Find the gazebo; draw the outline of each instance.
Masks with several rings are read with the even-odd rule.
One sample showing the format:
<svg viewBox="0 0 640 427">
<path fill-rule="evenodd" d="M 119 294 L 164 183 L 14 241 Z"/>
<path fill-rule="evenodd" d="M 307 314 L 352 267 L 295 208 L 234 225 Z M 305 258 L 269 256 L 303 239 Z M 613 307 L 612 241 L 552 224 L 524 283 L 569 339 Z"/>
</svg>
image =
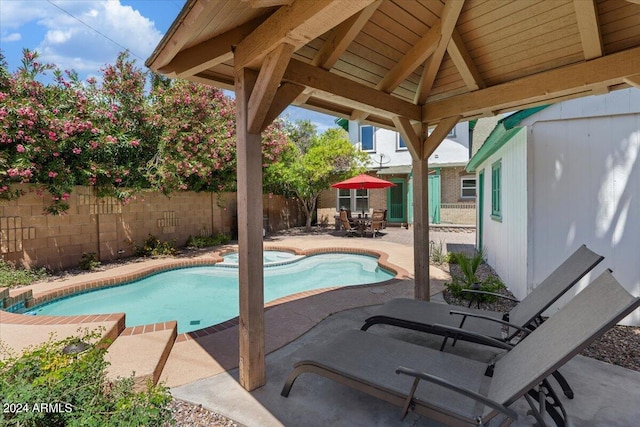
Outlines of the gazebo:
<svg viewBox="0 0 640 427">
<path fill-rule="evenodd" d="M 146 64 L 153 70 L 170 77 L 186 79 L 236 91 L 237 110 L 238 220 L 240 255 L 240 384 L 250 391 L 266 382 L 264 344 L 262 243 L 262 180 L 260 132 L 290 104 L 399 131 L 412 155 L 414 182 L 414 255 L 415 299 L 429 299 L 427 159 L 457 122 L 634 86 L 640 88 L 640 0 L 220 0 L 189 0 Z"/>
</svg>

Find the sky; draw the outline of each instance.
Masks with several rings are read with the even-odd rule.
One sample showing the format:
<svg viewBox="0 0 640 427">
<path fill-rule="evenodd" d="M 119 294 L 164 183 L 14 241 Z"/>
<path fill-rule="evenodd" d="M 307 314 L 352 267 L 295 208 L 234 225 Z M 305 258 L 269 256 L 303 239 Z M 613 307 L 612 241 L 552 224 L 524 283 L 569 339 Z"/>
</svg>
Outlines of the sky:
<svg viewBox="0 0 640 427">
<path fill-rule="evenodd" d="M 150 55 L 183 7 L 185 0 L 0 0 L 0 48 L 12 73 L 20 65 L 24 48 L 39 52 L 41 62 L 54 64 L 63 70 L 75 70 L 82 79 L 101 76 L 100 70 L 107 64 L 114 64 L 119 52 L 127 50 L 140 68 L 144 68 L 144 62 Z M 308 119 L 317 126 L 320 132 L 335 126 L 335 117 L 295 107 L 289 107 L 283 114 L 290 120 Z"/>
</svg>

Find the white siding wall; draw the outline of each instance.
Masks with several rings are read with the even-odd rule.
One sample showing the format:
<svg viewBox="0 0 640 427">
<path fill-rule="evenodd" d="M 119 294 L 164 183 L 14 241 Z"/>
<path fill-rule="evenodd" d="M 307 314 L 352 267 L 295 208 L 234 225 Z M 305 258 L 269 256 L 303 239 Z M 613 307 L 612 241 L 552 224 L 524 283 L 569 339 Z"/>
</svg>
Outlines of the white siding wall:
<svg viewBox="0 0 640 427">
<path fill-rule="evenodd" d="M 477 174 L 484 169 L 483 244 L 486 250 L 487 263 L 493 267 L 513 294 L 518 298 L 524 298 L 527 293 L 527 182 L 526 168 L 527 150 L 526 130 L 522 129 L 518 134 L 477 168 Z M 497 221 L 491 218 L 491 166 L 500 159 L 502 163 L 502 183 L 501 187 L 502 199 L 502 221 Z"/>
<path fill-rule="evenodd" d="M 604 256 L 605 260 L 576 287 L 575 291 L 583 288 L 606 268 L 611 268 L 616 278 L 634 295 L 640 295 L 640 180 L 640 113 L 597 117 L 566 119 L 582 115 L 619 114 L 619 109 L 629 111 L 630 106 L 635 105 L 635 112 L 640 111 L 640 95 L 621 90 L 615 94 L 615 103 L 608 97 L 595 97 L 559 104 L 562 121 L 539 121 L 546 118 L 558 119 L 553 106 L 530 118 L 536 121 L 530 133 L 531 154 L 528 166 L 531 170 L 530 225 L 530 279 L 535 286 L 565 258 L 582 243 Z M 622 323 L 640 325 L 640 312 L 636 311 Z M 576 293 L 571 293 L 550 309 L 549 315 Z"/>
</svg>

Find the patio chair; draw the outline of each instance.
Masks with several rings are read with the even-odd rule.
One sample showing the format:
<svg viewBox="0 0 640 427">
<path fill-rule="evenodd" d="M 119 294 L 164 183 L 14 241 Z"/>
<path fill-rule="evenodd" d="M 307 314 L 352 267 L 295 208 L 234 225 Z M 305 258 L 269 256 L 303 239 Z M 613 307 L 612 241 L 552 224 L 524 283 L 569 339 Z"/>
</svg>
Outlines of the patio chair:
<svg viewBox="0 0 640 427">
<path fill-rule="evenodd" d="M 359 230 L 353 227 L 347 216 L 347 212 L 341 209 L 340 214 L 340 218 L 342 225 L 345 230 L 346 234 L 345 235 L 347 236 L 360 235 L 360 234 Z"/>
<path fill-rule="evenodd" d="M 493 419 L 504 424 L 517 418 L 517 413 L 509 406 L 523 396 L 540 426 L 547 426 L 547 413 L 557 426 L 566 426 L 567 414 L 546 378 L 597 338 L 639 306 L 640 299 L 629 294 L 607 270 L 553 316 L 492 365 L 398 340 L 388 336 L 353 330 L 344 332 L 334 337 L 323 346 L 309 349 L 304 359 L 295 364 L 280 394 L 286 398 L 298 376 L 304 373 L 315 373 L 404 408 L 401 413 L 402 418 L 411 410 L 448 425 L 480 425 Z"/>
<path fill-rule="evenodd" d="M 373 212 L 374 216 L 376 212 L 381 212 L 382 214 L 382 227 L 383 229 L 386 228 L 387 224 L 387 209 L 374 209 Z"/>
<path fill-rule="evenodd" d="M 371 220 L 366 229 L 364 233 L 371 233 L 374 239 L 377 235 L 381 235 L 383 234 L 379 231 L 383 229 L 383 213 L 374 211 L 372 215 Z"/>
<path fill-rule="evenodd" d="M 582 245 L 514 308 L 507 313 L 489 311 L 459 306 L 452 309 L 452 305 L 408 299 L 393 299 L 386 303 L 372 316 L 366 319 L 361 329 L 365 331 L 375 324 L 385 324 L 445 336 L 440 349 L 444 349 L 448 339 L 463 340 L 498 347 L 500 342 L 514 343 L 514 338 L 520 339 L 542 322 L 541 314 L 591 270 L 605 258 Z M 558 373 L 557 377 L 566 396 L 572 398 L 574 393 Z M 480 294 L 487 293 L 473 289 L 472 293 Z M 502 295 L 489 293 L 496 296 Z"/>
</svg>

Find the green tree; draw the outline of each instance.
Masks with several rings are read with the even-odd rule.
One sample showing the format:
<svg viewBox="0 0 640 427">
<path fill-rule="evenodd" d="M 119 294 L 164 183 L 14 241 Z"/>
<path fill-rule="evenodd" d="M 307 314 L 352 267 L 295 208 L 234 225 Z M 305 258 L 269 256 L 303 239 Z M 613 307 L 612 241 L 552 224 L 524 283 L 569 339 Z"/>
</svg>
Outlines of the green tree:
<svg viewBox="0 0 640 427">
<path fill-rule="evenodd" d="M 369 159 L 367 154 L 358 150 L 349 142 L 347 133 L 339 128 L 331 128 L 319 136 L 315 135 L 315 128 L 310 138 L 307 132 L 310 128 L 306 122 L 296 122 L 293 128 L 297 126 L 301 133 L 289 133 L 295 135 L 305 134 L 308 138 L 302 144 L 298 144 L 293 139 L 282 155 L 281 160 L 268 166 L 265 176 L 265 188 L 273 191 L 296 196 L 302 205 L 306 220 L 306 230 L 310 231 L 312 218 L 316 208 L 319 194 L 333 183 L 364 172 Z M 284 128 L 292 129 L 291 125 Z"/>
</svg>

